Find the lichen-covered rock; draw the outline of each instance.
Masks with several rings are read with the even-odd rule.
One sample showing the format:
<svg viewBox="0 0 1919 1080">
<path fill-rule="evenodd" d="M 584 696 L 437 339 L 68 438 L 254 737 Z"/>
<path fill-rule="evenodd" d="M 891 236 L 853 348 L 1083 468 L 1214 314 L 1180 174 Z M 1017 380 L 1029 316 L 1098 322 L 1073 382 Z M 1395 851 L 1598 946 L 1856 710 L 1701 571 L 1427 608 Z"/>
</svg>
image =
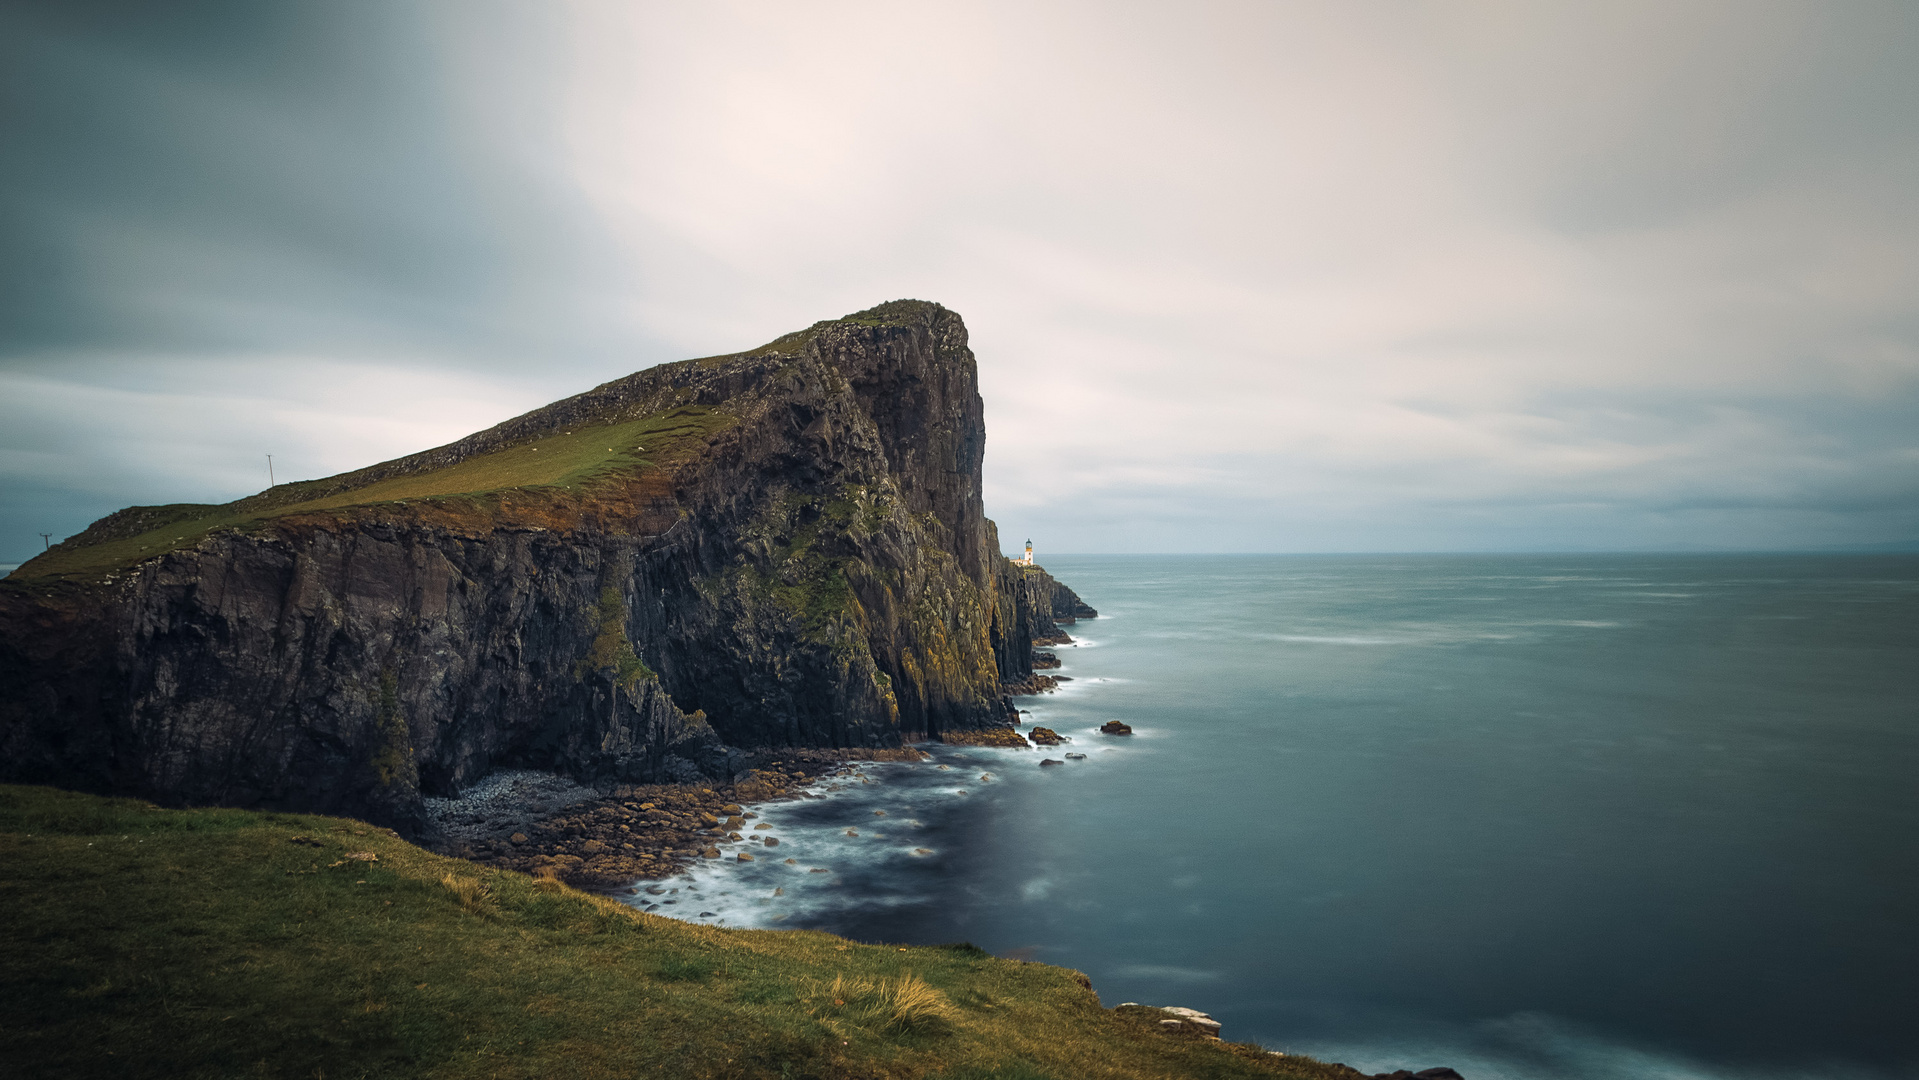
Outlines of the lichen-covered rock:
<svg viewBox="0 0 1919 1080">
<path fill-rule="evenodd" d="M 754 351 L 651 368 L 434 450 L 326 480 L 286 485 L 224 507 L 140 507 L 113 515 L 0 581 L 0 779 L 140 794 L 168 802 L 257 805 L 358 815 L 418 832 L 424 795 L 449 796 L 501 766 L 550 770 L 589 785 L 726 780 L 746 770 L 740 747 L 898 748 L 904 741 L 1011 725 L 1003 684 L 1028 685 L 1035 630 L 1053 630 L 1060 586 L 1003 558 L 979 494 L 985 431 L 974 361 L 960 317 L 935 304 L 903 300 L 801 331 Z"/>
<path fill-rule="evenodd" d="M 992 746 L 1028 749 L 1032 746 L 1023 735 L 1013 728 L 995 728 L 964 731 L 950 731 L 942 733 L 941 740 L 950 745 Z"/>
</svg>

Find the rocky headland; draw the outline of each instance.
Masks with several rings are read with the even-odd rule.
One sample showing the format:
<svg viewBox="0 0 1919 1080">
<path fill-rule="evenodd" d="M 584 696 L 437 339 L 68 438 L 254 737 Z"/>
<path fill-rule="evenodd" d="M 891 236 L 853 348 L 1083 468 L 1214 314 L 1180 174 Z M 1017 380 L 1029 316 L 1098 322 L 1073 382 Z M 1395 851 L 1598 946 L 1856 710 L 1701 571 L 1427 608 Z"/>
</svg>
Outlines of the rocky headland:
<svg viewBox="0 0 1919 1080">
<path fill-rule="evenodd" d="M 428 800 L 450 800 L 501 769 L 540 770 L 595 792 L 602 804 L 577 826 L 579 855 L 669 862 L 695 847 L 697 828 L 648 845 L 604 834 L 639 828 L 682 801 L 634 795 L 651 784 L 742 802 L 737 785 L 776 794 L 816 765 L 792 751 L 897 752 L 916 740 L 1005 741 L 1016 715 L 1006 695 L 1050 688 L 1032 671 L 1034 644 L 1066 640 L 1059 624 L 1097 614 L 1045 571 L 1006 560 L 980 500 L 985 423 L 964 322 L 937 304 L 902 300 L 795 332 L 754 350 L 650 368 L 433 450 L 321 480 L 281 485 L 231 504 L 134 507 L 105 518 L 0 581 L 0 779 L 143 796 L 163 803 L 255 806 L 351 815 L 426 838 L 447 825 Z"/>
</svg>

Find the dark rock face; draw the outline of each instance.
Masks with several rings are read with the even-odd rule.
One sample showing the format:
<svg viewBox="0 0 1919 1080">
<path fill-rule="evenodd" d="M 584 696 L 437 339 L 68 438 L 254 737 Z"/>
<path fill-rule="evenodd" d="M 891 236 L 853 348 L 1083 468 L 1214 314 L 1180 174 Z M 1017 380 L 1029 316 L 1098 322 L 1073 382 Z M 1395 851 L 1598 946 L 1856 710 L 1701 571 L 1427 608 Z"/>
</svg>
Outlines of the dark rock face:
<svg viewBox="0 0 1919 1080">
<path fill-rule="evenodd" d="M 1057 625 L 1061 622 L 1071 623 L 1080 618 L 1095 618 L 1098 613 L 1084 602 L 1071 590 L 1038 566 L 1025 566 L 1008 562 L 1011 572 L 1018 579 L 1010 585 L 1024 598 L 1025 630 L 1033 645 L 1054 645 L 1070 643 L 1073 639 Z"/>
<path fill-rule="evenodd" d="M 1098 612 L 1084 601 L 1070 588 L 1049 575 L 1047 579 L 1051 582 L 1052 594 L 1050 600 L 1051 614 L 1055 622 L 1074 622 L 1080 619 L 1098 618 Z"/>
<path fill-rule="evenodd" d="M 985 427 L 967 335 L 959 316 L 936 305 L 904 300 L 783 338 L 757 351 L 648 369 L 433 451 L 305 486 L 333 502 L 298 507 L 88 576 L 40 574 L 30 562 L 0 585 L 0 778 L 143 795 L 171 802 L 259 805 L 351 814 L 417 829 L 421 794 L 449 795 L 501 765 L 545 768 L 593 785 L 727 778 L 745 768 L 738 746 L 894 747 L 909 739 L 1006 726 L 1016 718 L 1000 687 L 1029 678 L 1035 629 L 1052 631 L 1063 586 L 1003 559 L 979 494 Z M 574 483 L 354 503 L 358 486 L 437 475 L 582 429 L 685 414 L 702 425 L 641 464 Z M 168 521 L 173 508 L 133 508 L 53 550 L 114 542 Z"/>
</svg>

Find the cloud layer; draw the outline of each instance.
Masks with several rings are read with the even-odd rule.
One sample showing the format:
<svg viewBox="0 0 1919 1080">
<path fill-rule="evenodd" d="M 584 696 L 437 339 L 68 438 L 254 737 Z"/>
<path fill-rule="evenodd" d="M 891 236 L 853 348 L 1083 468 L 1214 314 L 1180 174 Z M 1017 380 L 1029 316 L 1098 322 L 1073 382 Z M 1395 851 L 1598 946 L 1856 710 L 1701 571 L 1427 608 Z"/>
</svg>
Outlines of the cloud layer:
<svg viewBox="0 0 1919 1080">
<path fill-rule="evenodd" d="M 989 416 L 987 499 L 1006 536 L 1058 551 L 1818 547 L 1919 539 L 1919 74 L 1919 15 L 1897 5 L 970 4 L 964 7 L 581 4 L 260 10 L 255 6 L 9 9 L 0 215 L 7 307 L 0 315 L 0 555 L 128 502 L 229 498 L 260 486 L 264 452 L 311 476 L 423 447 L 649 363 L 749 346 L 801 325 L 904 295 L 944 301 L 972 326 Z"/>
</svg>

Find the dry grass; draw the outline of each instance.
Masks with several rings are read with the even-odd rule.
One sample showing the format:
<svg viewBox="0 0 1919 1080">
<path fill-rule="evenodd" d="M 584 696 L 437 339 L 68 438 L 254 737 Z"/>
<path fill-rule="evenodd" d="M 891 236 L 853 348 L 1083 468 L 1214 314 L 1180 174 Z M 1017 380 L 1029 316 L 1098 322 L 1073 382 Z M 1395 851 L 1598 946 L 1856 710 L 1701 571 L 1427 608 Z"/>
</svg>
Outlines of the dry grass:
<svg viewBox="0 0 1919 1080">
<path fill-rule="evenodd" d="M 815 984 L 807 998 L 815 1005 L 811 1013 L 824 1019 L 837 1019 L 862 1027 L 907 1032 L 935 1033 L 947 1030 L 960 1014 L 943 993 L 910 971 L 896 978 L 849 978 L 843 974 L 836 975 L 830 984 Z"/>
<path fill-rule="evenodd" d="M 441 877 L 441 883 L 455 898 L 464 910 L 479 915 L 497 914 L 498 906 L 488 886 L 479 878 L 462 876 L 450 871 Z"/>
</svg>

